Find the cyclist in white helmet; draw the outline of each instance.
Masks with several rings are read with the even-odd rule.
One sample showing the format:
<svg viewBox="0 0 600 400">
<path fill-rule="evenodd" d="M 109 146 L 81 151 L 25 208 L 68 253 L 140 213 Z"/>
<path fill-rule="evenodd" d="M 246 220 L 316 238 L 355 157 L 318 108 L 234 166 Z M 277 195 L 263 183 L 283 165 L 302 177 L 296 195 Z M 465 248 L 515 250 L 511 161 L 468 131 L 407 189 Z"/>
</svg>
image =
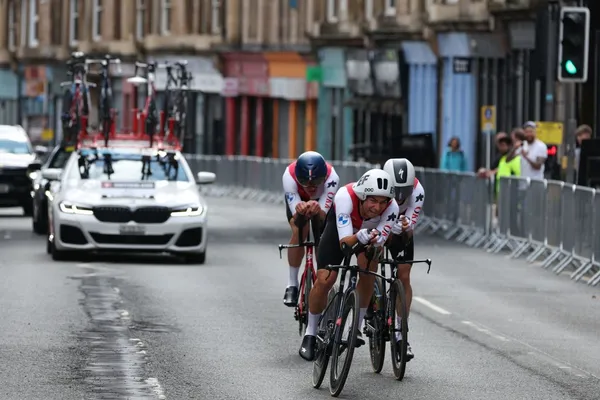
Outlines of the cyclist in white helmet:
<svg viewBox="0 0 600 400">
<path fill-rule="evenodd" d="M 413 164 L 406 158 L 388 159 L 384 165 L 383 170 L 387 172 L 392 178 L 395 189 L 395 198 L 399 208 L 399 217 L 395 222 L 392 228 L 392 236 L 387 245 L 393 258 L 402 252 L 404 260 L 414 260 L 413 230 L 417 224 L 422 208 L 425 196 L 424 188 L 415 176 L 415 170 Z M 398 264 L 397 269 L 398 278 L 404 286 L 407 302 L 407 309 L 409 312 L 412 300 L 412 288 L 410 280 L 411 264 Z M 407 361 L 415 357 L 411 348 L 407 343 Z M 396 345 L 400 345 L 401 334 L 396 332 Z"/>
<path fill-rule="evenodd" d="M 352 247 L 358 242 L 365 244 L 373 244 L 377 247 L 383 246 L 390 235 L 392 227 L 399 213 L 398 205 L 394 200 L 394 187 L 392 178 L 382 169 L 373 169 L 368 171 L 356 182 L 341 187 L 335 195 L 333 205 L 328 212 L 323 232 L 317 252 L 317 268 L 329 265 L 338 265 L 343 262 L 344 255 L 341 249 L 342 242 Z M 337 279 L 337 273 L 333 270 L 328 277 L 329 270 L 317 270 L 317 279 L 310 292 L 308 324 L 299 353 L 302 358 L 312 362 L 315 356 L 316 335 L 320 316 L 327 304 L 327 295 Z M 374 287 L 374 276 L 361 274 L 357 286 L 360 304 L 359 322 L 362 323 L 370 301 Z M 363 252 L 358 257 L 358 264 L 363 268 L 367 267 L 367 258 Z M 365 343 L 360 331 L 354 346 L 358 347 Z M 376 271 L 378 265 L 376 261 L 369 265 L 370 271 Z"/>
</svg>

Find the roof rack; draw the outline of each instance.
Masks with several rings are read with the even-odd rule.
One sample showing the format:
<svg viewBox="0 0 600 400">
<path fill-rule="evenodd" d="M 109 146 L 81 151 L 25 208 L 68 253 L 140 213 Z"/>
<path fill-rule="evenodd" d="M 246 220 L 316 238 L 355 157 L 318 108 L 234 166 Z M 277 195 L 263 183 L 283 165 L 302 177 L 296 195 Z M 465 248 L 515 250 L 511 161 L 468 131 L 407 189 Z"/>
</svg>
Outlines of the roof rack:
<svg viewBox="0 0 600 400">
<path fill-rule="evenodd" d="M 113 121 L 108 138 L 105 138 L 101 131 L 93 132 L 88 132 L 87 126 L 88 120 L 88 116 L 80 116 L 81 122 L 81 129 L 77 139 L 76 143 L 69 143 L 63 139 L 63 146 L 73 145 L 79 150 L 86 148 L 92 148 L 96 149 L 103 148 L 130 148 L 132 147 L 157 151 L 181 151 L 182 147 L 180 142 L 174 134 L 174 119 L 170 118 L 167 124 L 165 124 L 164 111 L 160 111 L 160 115 L 161 127 L 168 125 L 167 134 L 163 134 L 161 129 L 152 137 L 144 132 L 146 117 L 139 109 L 133 109 L 133 131 L 116 133 L 116 115 Z"/>
</svg>

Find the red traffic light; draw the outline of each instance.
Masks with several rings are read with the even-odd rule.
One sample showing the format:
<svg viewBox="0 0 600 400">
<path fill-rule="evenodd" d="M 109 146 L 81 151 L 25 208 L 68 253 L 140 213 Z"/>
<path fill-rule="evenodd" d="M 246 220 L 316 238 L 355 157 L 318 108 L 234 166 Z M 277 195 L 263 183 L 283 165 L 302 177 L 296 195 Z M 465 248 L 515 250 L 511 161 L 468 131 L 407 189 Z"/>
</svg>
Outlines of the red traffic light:
<svg viewBox="0 0 600 400">
<path fill-rule="evenodd" d="M 556 156 L 557 154 L 557 146 L 553 145 L 549 146 L 548 145 L 547 154 L 549 156 Z"/>
</svg>

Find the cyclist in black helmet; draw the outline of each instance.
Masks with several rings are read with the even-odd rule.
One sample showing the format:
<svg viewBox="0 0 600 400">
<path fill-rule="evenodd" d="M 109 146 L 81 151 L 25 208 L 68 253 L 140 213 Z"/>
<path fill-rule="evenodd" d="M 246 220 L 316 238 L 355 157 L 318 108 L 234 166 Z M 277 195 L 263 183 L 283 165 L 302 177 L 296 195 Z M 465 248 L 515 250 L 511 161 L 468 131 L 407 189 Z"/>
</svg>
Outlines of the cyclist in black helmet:
<svg viewBox="0 0 600 400">
<path fill-rule="evenodd" d="M 339 185 L 339 177 L 332 166 L 318 152 L 308 151 L 301 154 L 298 159 L 287 167 L 282 178 L 285 197 L 287 219 L 292 231 L 290 244 L 299 244 L 299 227 L 303 227 L 303 240 L 308 234 L 306 219 L 312 219 L 314 232 L 320 232 L 321 222 L 325 220 L 326 213 L 330 208 Z M 295 307 L 298 300 L 298 279 L 299 269 L 304 256 L 304 248 L 292 248 L 288 250 L 289 277 L 283 301 L 286 306 Z M 319 234 L 314 234 L 316 240 Z"/>
</svg>

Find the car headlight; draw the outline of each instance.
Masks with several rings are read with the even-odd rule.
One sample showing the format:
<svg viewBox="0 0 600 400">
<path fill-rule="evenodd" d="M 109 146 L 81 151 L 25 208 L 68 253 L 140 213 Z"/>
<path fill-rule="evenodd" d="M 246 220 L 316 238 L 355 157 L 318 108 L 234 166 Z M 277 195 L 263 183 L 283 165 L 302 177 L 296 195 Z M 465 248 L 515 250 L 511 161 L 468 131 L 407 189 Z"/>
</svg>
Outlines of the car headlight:
<svg viewBox="0 0 600 400">
<path fill-rule="evenodd" d="M 182 207 L 175 209 L 171 212 L 171 216 L 176 217 L 185 217 L 198 216 L 202 215 L 204 211 L 204 207 L 201 205 L 189 205 L 191 206 Z"/>
<path fill-rule="evenodd" d="M 28 176 L 30 180 L 34 181 L 38 178 L 39 174 L 39 172 L 37 171 L 33 171 L 29 173 Z"/>
<path fill-rule="evenodd" d="M 63 201 L 59 205 L 59 209 L 63 212 L 68 214 L 89 215 L 93 215 L 93 212 L 91 208 Z"/>
</svg>

